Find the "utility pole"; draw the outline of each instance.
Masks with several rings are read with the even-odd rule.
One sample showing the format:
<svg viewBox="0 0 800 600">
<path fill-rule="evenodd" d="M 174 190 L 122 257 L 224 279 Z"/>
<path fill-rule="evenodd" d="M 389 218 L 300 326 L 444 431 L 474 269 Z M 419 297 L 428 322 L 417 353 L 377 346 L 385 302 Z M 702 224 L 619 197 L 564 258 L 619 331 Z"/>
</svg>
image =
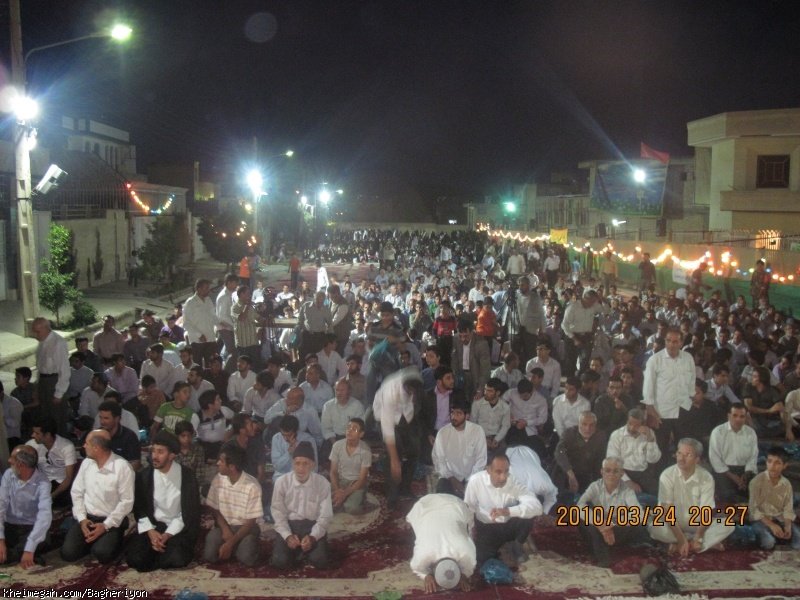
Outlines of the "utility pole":
<svg viewBox="0 0 800 600">
<path fill-rule="evenodd" d="M 31 171 L 28 141 L 30 125 L 17 118 L 14 132 L 16 195 L 17 203 L 19 250 L 19 289 L 23 303 L 24 335 L 31 335 L 31 323 L 35 317 L 39 316 L 38 280 L 38 267 L 36 255 L 35 230 L 31 198 Z M 26 86 L 25 62 L 22 45 L 20 0 L 9 0 L 10 12 L 11 66 L 12 82 L 21 95 L 25 96 Z"/>
</svg>

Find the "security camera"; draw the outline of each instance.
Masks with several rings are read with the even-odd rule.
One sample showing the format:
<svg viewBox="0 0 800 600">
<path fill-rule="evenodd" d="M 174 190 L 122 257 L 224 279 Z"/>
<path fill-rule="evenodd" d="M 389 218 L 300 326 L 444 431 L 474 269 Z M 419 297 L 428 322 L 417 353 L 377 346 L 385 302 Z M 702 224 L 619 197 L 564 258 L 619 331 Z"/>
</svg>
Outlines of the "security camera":
<svg viewBox="0 0 800 600">
<path fill-rule="evenodd" d="M 64 177 L 68 176 L 68 173 L 60 168 L 56 164 L 51 164 L 42 179 L 35 187 L 33 191 L 34 194 L 45 195 L 56 188 L 60 184 Z"/>
</svg>

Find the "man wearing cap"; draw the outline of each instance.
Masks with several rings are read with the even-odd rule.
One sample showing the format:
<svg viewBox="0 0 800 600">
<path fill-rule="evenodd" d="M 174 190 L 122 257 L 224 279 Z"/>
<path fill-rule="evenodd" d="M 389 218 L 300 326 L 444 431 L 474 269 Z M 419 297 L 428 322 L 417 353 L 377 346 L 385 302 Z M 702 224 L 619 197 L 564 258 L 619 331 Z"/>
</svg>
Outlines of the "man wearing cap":
<svg viewBox="0 0 800 600">
<path fill-rule="evenodd" d="M 44 541 L 52 520 L 50 483 L 45 475 L 37 469 L 38 456 L 36 450 L 29 446 L 19 445 L 13 449 L 8 462 L 11 468 L 6 470 L 0 483 L 0 563 L 6 564 L 19 562 L 25 570 L 36 563 L 43 564 L 41 558 L 35 556 L 36 549 Z"/>
<path fill-rule="evenodd" d="M 476 566 L 476 547 L 470 536 L 474 521 L 474 515 L 463 501 L 449 494 L 430 494 L 417 501 L 405 519 L 412 527 L 416 537 L 410 566 L 413 572 L 423 579 L 426 593 L 433 593 L 441 589 L 452 589 L 458 585 L 463 592 L 470 591 L 469 580 Z"/>
<path fill-rule="evenodd" d="M 137 473 L 135 485 L 134 516 L 138 519 L 137 532 L 127 548 L 127 564 L 140 572 L 183 567 L 191 562 L 200 524 L 200 508 L 198 484 L 193 471 L 174 461 L 180 451 L 179 439 L 167 431 L 159 431 L 153 439 L 151 447 L 151 465 Z"/>
<path fill-rule="evenodd" d="M 320 568 L 327 568 L 329 564 L 327 537 L 327 529 L 333 515 L 330 483 L 322 476 L 314 472 L 315 464 L 315 453 L 311 442 L 299 442 L 293 453 L 292 472 L 283 475 L 276 480 L 272 500 L 271 508 L 277 534 L 270 563 L 274 568 L 285 569 L 291 567 L 299 558 L 306 558 L 313 567 Z"/>
</svg>

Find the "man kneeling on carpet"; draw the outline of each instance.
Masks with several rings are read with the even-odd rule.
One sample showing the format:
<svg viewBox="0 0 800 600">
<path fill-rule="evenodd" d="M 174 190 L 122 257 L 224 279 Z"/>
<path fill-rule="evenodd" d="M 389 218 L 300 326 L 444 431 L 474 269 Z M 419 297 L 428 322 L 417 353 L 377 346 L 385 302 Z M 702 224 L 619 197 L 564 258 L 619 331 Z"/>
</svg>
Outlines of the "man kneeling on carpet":
<svg viewBox="0 0 800 600">
<path fill-rule="evenodd" d="M 466 487 L 464 500 L 476 517 L 475 539 L 478 565 L 482 565 L 488 559 L 497 557 L 499 550 L 507 544 L 511 554 L 510 558 L 517 562 L 523 559 L 524 555 L 523 545 L 527 540 L 531 530 L 534 517 L 543 514 L 542 505 L 534 495 L 509 475 L 510 465 L 508 457 L 501 453 L 492 457 L 485 470 L 471 476 Z"/>
<path fill-rule="evenodd" d="M 660 521 L 649 524 L 650 535 L 655 540 L 669 544 L 669 552 L 684 557 L 692 553 L 701 553 L 711 549 L 724 550 L 723 541 L 734 532 L 734 525 L 726 525 L 717 521 L 718 515 L 713 514 L 715 503 L 715 485 L 713 476 L 699 464 L 702 457 L 703 445 L 697 440 L 690 438 L 684 438 L 678 441 L 676 456 L 676 465 L 669 467 L 662 472 L 659 483 L 658 503 L 665 511 Z"/>
<path fill-rule="evenodd" d="M 329 563 L 329 553 L 327 539 L 327 529 L 333 515 L 330 483 L 322 476 L 314 472 L 315 464 L 315 453 L 311 443 L 305 441 L 298 443 L 293 453 L 292 472 L 280 476 L 275 482 L 271 507 L 272 514 L 275 524 L 276 537 L 270 562 L 273 567 L 280 569 L 291 568 L 300 558 L 306 558 L 311 565 L 317 568 L 327 568 Z"/>
<path fill-rule="evenodd" d="M 8 461 L 11 468 L 4 472 L 0 486 L 0 563 L 8 564 L 19 562 L 23 569 L 27 569 L 36 563 L 44 564 L 40 556 L 35 556 L 36 549 L 44 540 L 52 520 L 50 483 L 47 477 L 37 469 L 38 453 L 30 446 L 18 445 L 12 451 Z"/>
<path fill-rule="evenodd" d="M 89 553 L 102 564 L 111 563 L 121 552 L 124 534 L 127 528 L 127 515 L 132 511 L 134 500 L 134 472 L 128 461 L 112 452 L 111 434 L 102 428 L 89 433 L 84 444 L 86 459 L 82 463 L 71 489 L 74 517 L 76 521 L 68 531 L 61 549 L 61 558 L 68 562 L 75 562 Z"/>
<path fill-rule="evenodd" d="M 200 524 L 200 506 L 198 485 L 193 471 L 174 461 L 180 451 L 180 443 L 177 437 L 166 431 L 159 431 L 153 439 L 151 447 L 151 465 L 137 473 L 135 488 L 134 513 L 138 520 L 137 533 L 129 544 L 126 555 L 128 564 L 139 572 L 146 572 L 158 569 L 182 568 L 191 562 Z"/>
<path fill-rule="evenodd" d="M 451 494 L 430 494 L 417 501 L 405 519 L 415 531 L 415 544 L 410 566 L 413 572 L 423 579 L 426 593 L 432 593 L 442 589 L 452 589 L 459 585 L 462 591 L 470 591 L 469 580 L 476 566 L 476 547 L 470 536 L 474 521 L 473 513 L 465 503 Z"/>
<path fill-rule="evenodd" d="M 217 463 L 218 473 L 212 481 L 206 503 L 214 512 L 215 527 L 206 536 L 203 557 L 208 562 L 214 563 L 227 560 L 233 555 L 245 566 L 253 566 L 258 562 L 260 530 L 256 521 L 263 517 L 261 486 L 256 478 L 244 472 L 245 460 L 245 450 L 235 444 L 228 444 L 221 449 Z"/>
<path fill-rule="evenodd" d="M 640 515 L 642 509 L 633 490 L 627 485 L 621 483 L 624 474 L 623 461 L 616 457 L 608 457 L 602 462 L 601 479 L 594 481 L 587 489 L 576 504 L 581 510 L 581 515 L 584 520 L 579 527 L 580 534 L 591 544 L 593 554 L 598 566 L 606 568 L 611 565 L 610 554 L 610 547 L 648 543 L 650 539 L 644 524 L 636 525 L 620 525 L 615 517 L 608 522 L 609 516 L 619 514 L 621 520 L 624 514 L 627 522 L 635 515 Z"/>
</svg>

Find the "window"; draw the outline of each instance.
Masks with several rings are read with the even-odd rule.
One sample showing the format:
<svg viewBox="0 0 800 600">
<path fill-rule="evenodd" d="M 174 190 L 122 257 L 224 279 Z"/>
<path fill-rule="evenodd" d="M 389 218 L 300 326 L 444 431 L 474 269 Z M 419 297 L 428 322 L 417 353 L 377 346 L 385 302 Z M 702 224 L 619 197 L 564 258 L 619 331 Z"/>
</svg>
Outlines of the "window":
<svg viewBox="0 0 800 600">
<path fill-rule="evenodd" d="M 757 175 L 756 188 L 789 188 L 789 155 L 762 155 L 757 157 Z"/>
</svg>

